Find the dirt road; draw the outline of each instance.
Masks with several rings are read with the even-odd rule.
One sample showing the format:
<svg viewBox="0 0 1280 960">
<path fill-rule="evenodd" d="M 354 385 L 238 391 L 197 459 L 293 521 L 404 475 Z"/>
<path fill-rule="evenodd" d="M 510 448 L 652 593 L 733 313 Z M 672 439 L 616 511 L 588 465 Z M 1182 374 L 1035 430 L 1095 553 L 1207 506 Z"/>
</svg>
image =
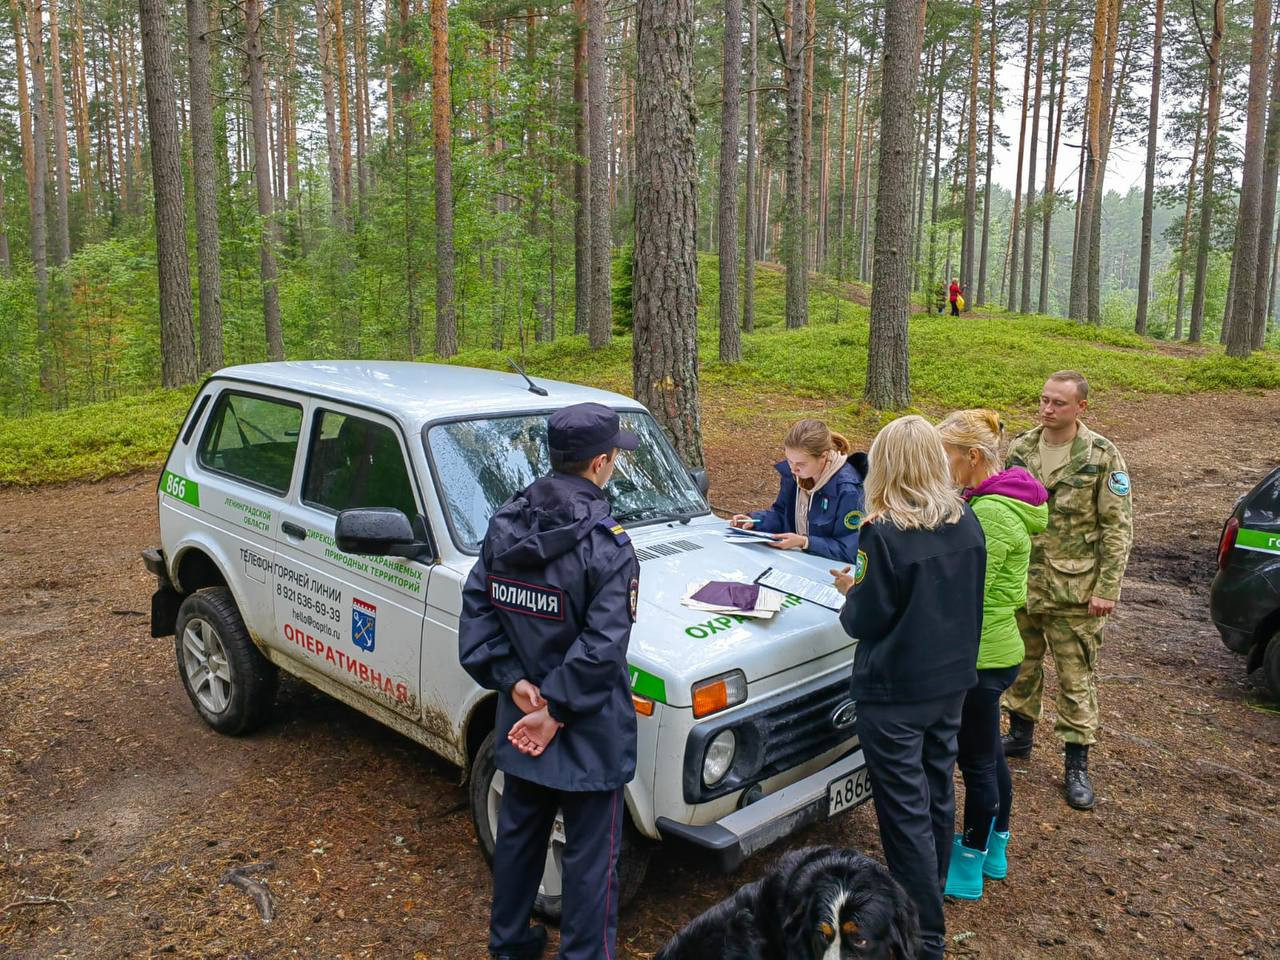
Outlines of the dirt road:
<svg viewBox="0 0 1280 960">
<path fill-rule="evenodd" d="M 221 738 L 198 721 L 176 676 L 172 643 L 148 638 L 149 581 L 138 552 L 157 541 L 153 473 L 92 484 L 0 493 L 0 955 L 16 958 L 475 958 L 484 958 L 489 877 L 476 846 L 457 771 L 396 734 L 297 683 L 284 682 L 275 721 L 247 740 Z M 1102 654 L 1103 742 L 1092 757 L 1101 802 L 1093 813 L 1074 813 L 1060 800 L 1061 760 L 1046 717 L 1033 758 L 1015 764 L 1016 802 L 1010 880 L 991 884 L 983 902 L 947 907 L 955 954 L 996 958 L 1280 957 L 1280 715 L 1244 675 L 1243 662 L 1224 650 L 1205 613 L 1219 527 L 1233 500 L 1280 459 L 1280 393 L 1152 398 L 1102 407 L 1093 423 L 1121 444 L 1133 476 L 1138 517 L 1137 542 L 1122 600 Z M 708 450 L 717 507 L 755 506 L 773 494 L 769 462 L 785 425 L 763 411 L 805 403 L 784 397 L 776 404 L 724 394 L 708 396 Z M 649 957 L 675 928 L 769 864 L 778 850 L 762 853 L 729 878 L 712 874 L 690 853 L 667 848 L 655 855 L 645 890 L 620 923 L 624 956 Z M 787 845 L 836 842 L 880 855 L 872 813 L 865 807 L 842 821 L 808 830 Z M 263 864 L 277 913 L 266 925 L 249 895 L 219 880 L 244 864 Z"/>
</svg>

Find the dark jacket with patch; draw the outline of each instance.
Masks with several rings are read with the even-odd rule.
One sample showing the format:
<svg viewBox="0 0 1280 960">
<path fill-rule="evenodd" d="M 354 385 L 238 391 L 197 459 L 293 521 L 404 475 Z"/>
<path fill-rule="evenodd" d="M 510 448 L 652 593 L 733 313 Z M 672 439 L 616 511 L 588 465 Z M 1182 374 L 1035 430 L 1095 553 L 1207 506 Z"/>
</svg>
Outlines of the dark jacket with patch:
<svg viewBox="0 0 1280 960">
<path fill-rule="evenodd" d="M 813 492 L 808 519 L 809 553 L 852 564 L 857 557 L 859 530 L 864 512 L 863 483 L 867 467 L 866 454 L 859 452 L 850 454 L 848 462 L 819 490 Z M 751 514 L 757 530 L 772 533 L 796 532 L 795 514 L 797 499 L 797 483 L 786 460 L 774 465 L 781 478 L 780 489 L 776 500 L 771 508 Z"/>
<path fill-rule="evenodd" d="M 626 660 L 640 570 L 628 536 L 612 518 L 605 494 L 586 478 L 557 474 L 539 479 L 503 505 L 492 518 L 477 561 L 465 585 L 459 631 L 460 664 L 482 686 L 499 692 L 495 739 L 496 764 L 503 772 L 555 789 L 581 791 L 608 790 L 624 786 L 634 775 L 636 759 L 636 723 Z M 507 741 L 507 733 L 522 715 L 509 693 L 520 678 L 538 685 L 553 717 L 565 724 L 540 757 L 524 756 Z"/>
<path fill-rule="evenodd" d="M 846 633 L 858 640 L 852 675 L 852 697 L 871 702 L 925 701 L 966 690 L 977 684 L 976 664 L 981 631 L 986 559 L 985 536 L 972 510 L 967 505 L 960 521 L 930 530 L 900 530 L 888 519 L 865 525 L 860 544 L 866 559 L 839 615 Z"/>
</svg>

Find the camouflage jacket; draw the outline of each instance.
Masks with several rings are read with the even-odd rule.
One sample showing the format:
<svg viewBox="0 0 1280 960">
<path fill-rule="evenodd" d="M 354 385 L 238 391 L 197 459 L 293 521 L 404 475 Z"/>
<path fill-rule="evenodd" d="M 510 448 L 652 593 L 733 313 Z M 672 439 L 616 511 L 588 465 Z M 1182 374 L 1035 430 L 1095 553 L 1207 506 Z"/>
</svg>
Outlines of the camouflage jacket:
<svg viewBox="0 0 1280 960">
<path fill-rule="evenodd" d="M 1093 597 L 1118 601 L 1124 572 L 1132 542 L 1132 508 L 1131 481 L 1122 457 L 1112 442 L 1079 423 L 1068 463 L 1047 476 L 1043 473 L 1040 450 L 1041 426 L 1023 433 L 1014 440 L 1007 455 L 1007 466 L 1023 466 L 1049 489 L 1049 523 L 1046 531 L 1033 537 L 1028 580 L 1028 609 L 1032 612 L 1077 610 Z"/>
</svg>

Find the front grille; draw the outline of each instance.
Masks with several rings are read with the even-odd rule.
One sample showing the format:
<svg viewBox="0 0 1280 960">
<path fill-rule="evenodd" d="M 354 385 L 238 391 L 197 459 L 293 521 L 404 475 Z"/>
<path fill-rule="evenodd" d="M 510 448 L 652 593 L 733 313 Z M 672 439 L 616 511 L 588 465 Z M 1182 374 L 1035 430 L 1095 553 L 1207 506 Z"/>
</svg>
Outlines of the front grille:
<svg viewBox="0 0 1280 960">
<path fill-rule="evenodd" d="M 843 676 L 837 681 L 827 684 L 809 695 L 781 704 L 759 716 L 764 753 L 762 767 L 754 779 L 763 779 L 785 771 L 834 748 L 854 735 L 852 727 L 837 731 L 832 724 L 832 718 L 839 705 L 851 697 L 849 679 Z"/>
<path fill-rule="evenodd" d="M 662 557 L 667 557 L 703 549 L 702 545 L 688 540 L 675 540 L 666 542 L 653 544 L 635 549 L 636 558 L 641 562 Z"/>
</svg>

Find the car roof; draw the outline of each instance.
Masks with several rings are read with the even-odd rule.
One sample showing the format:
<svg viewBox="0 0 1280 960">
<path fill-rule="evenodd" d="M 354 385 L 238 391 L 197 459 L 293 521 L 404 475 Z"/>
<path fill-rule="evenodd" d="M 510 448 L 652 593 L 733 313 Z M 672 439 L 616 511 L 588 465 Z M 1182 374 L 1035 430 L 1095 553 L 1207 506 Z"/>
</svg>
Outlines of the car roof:
<svg viewBox="0 0 1280 960">
<path fill-rule="evenodd" d="M 547 410 L 584 402 L 596 402 L 621 410 L 640 410 L 644 407 L 632 398 L 604 390 L 537 377 L 534 382 L 548 391 L 547 397 L 531 393 L 525 379 L 517 374 L 455 365 L 394 361 L 334 361 L 293 361 L 247 364 L 224 368 L 213 376 L 301 392 L 382 410 L 415 429 L 428 422 L 478 414 Z"/>
</svg>

